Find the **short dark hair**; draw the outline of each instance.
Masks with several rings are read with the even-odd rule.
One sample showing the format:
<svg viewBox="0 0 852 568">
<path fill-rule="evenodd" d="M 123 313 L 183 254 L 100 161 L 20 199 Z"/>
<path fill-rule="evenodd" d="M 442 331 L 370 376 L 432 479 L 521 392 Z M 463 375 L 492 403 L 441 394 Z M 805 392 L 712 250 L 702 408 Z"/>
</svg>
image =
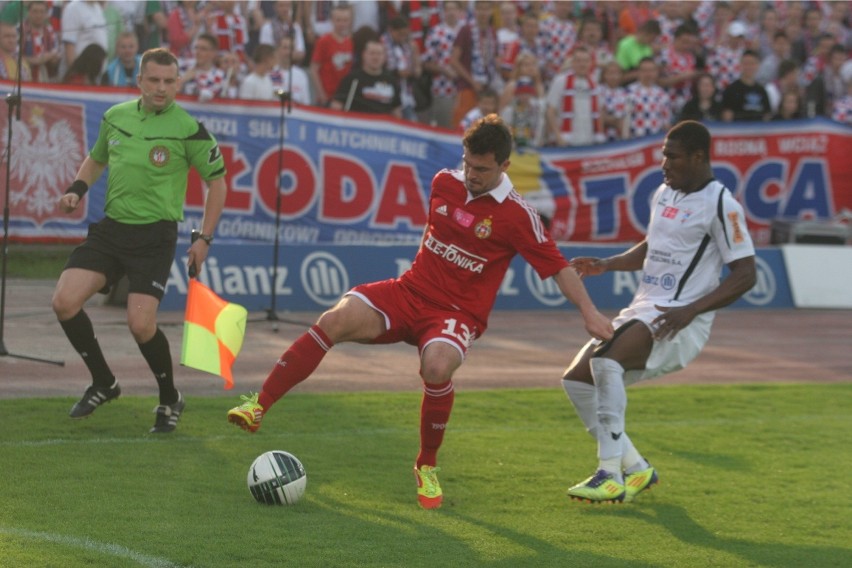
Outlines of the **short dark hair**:
<svg viewBox="0 0 852 568">
<path fill-rule="evenodd" d="M 150 61 L 159 65 L 174 65 L 179 68 L 178 60 L 172 52 L 165 48 L 154 48 L 148 50 L 143 53 L 140 64 L 140 72 L 145 69 L 146 64 Z"/>
<path fill-rule="evenodd" d="M 581 21 L 579 30 L 578 35 L 582 35 L 583 30 L 589 25 L 598 25 L 603 31 L 603 26 L 602 22 L 598 20 L 592 15 L 587 15 L 582 18 Z"/>
<path fill-rule="evenodd" d="M 794 60 L 790 59 L 785 59 L 780 62 L 778 67 L 777 76 L 779 79 L 794 71 L 798 70 L 799 66 L 798 62 Z"/>
<path fill-rule="evenodd" d="M 652 19 L 646 21 L 639 26 L 638 31 L 648 34 L 652 35 L 657 36 L 661 35 L 662 31 L 659 21 Z"/>
<path fill-rule="evenodd" d="M 266 44 L 258 44 L 255 48 L 254 52 L 252 55 L 252 61 L 257 64 L 258 63 L 262 63 L 266 59 L 274 55 L 275 53 L 275 49 L 273 46 Z"/>
<path fill-rule="evenodd" d="M 674 32 L 674 37 L 678 38 L 684 35 L 699 35 L 699 31 L 696 26 L 690 23 L 685 23 L 678 25 Z"/>
<path fill-rule="evenodd" d="M 718 90 L 717 84 L 715 79 L 710 73 L 704 72 L 700 72 L 694 77 L 692 85 L 693 93 L 697 94 L 698 90 L 698 86 L 701 81 L 706 78 L 710 79 L 710 80 L 714 87 L 714 97 L 715 99 L 715 94 Z"/>
<path fill-rule="evenodd" d="M 394 16 L 388 23 L 389 29 L 394 30 L 407 29 L 410 27 L 409 20 L 402 16 Z"/>
<path fill-rule="evenodd" d="M 511 153 L 513 144 L 511 132 L 498 114 L 490 114 L 475 121 L 469 129 L 464 133 L 463 142 L 464 149 L 475 155 L 483 155 L 493 152 L 496 163 L 502 164 L 508 160 Z"/>
<path fill-rule="evenodd" d="M 206 42 L 215 50 L 219 50 L 219 42 L 216 36 L 209 33 L 203 33 L 196 36 L 196 40 L 202 40 Z"/>
<path fill-rule="evenodd" d="M 703 152 L 708 163 L 710 160 L 711 138 L 710 133 L 706 126 L 700 122 L 692 120 L 686 120 L 680 122 L 670 129 L 666 136 L 666 140 L 678 142 L 684 150 L 689 154 L 693 154 L 699 152 Z"/>
<path fill-rule="evenodd" d="M 499 95 L 496 90 L 495 90 L 490 87 L 484 87 L 477 95 L 477 102 L 487 98 L 499 99 Z"/>
</svg>

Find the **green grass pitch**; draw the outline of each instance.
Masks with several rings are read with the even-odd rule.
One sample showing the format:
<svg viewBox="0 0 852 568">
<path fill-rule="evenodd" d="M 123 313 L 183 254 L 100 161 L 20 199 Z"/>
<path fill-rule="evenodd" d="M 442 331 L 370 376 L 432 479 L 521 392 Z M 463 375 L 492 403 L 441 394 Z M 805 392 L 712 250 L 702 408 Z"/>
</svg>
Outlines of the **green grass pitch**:
<svg viewBox="0 0 852 568">
<path fill-rule="evenodd" d="M 258 434 L 248 435 L 225 422 L 225 411 L 238 402 L 237 396 L 191 399 L 174 435 L 151 437 L 153 397 L 125 397 L 103 407 L 87 420 L 73 421 L 66 417 L 72 398 L 0 400 L 3 427 L 0 436 L 0 566 L 77 567 L 88 566 L 305 567 L 558 567 L 849 566 L 852 556 L 849 436 L 852 432 L 852 384 L 796 384 L 629 388 L 628 429 L 636 445 L 660 471 L 661 484 L 629 504 L 595 506 L 569 501 L 565 488 L 594 472 L 597 452 L 560 388 L 459 392 L 439 460 L 445 505 L 435 512 L 418 509 L 411 469 L 417 451 L 419 395 L 413 393 L 291 394 L 271 411 Z M 272 448 L 290 451 L 303 461 L 309 477 L 304 499 L 292 508 L 257 505 L 246 488 L 246 470 L 257 455 Z"/>
</svg>

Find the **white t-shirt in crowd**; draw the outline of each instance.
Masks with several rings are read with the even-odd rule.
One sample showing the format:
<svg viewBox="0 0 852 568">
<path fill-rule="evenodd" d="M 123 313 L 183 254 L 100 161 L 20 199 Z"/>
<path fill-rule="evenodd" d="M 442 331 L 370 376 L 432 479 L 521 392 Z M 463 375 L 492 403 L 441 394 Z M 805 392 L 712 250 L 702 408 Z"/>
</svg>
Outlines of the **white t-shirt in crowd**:
<svg viewBox="0 0 852 568">
<path fill-rule="evenodd" d="M 242 82 L 239 89 L 239 98 L 253 100 L 278 100 L 275 92 L 275 88 L 268 74 L 260 75 L 251 72 Z"/>
</svg>

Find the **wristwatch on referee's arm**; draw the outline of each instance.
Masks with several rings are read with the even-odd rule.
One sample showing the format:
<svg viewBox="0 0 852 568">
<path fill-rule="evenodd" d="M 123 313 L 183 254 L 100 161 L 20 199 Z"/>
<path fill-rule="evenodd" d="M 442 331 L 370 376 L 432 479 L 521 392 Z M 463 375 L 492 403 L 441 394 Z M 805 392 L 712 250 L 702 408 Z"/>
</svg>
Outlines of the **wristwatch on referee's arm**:
<svg viewBox="0 0 852 568">
<path fill-rule="evenodd" d="M 198 239 L 203 240 L 209 247 L 212 243 L 213 239 L 213 235 L 206 235 L 195 229 L 191 231 L 191 242 L 196 242 L 194 241 Z"/>
</svg>

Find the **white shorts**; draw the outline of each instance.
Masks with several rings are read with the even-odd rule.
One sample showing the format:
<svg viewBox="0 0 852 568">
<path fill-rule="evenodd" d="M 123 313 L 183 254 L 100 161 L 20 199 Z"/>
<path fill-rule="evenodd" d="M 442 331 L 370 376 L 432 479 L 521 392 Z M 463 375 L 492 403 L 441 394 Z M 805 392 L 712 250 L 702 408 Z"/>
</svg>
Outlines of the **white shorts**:
<svg viewBox="0 0 852 568">
<path fill-rule="evenodd" d="M 644 369 L 625 371 L 624 381 L 626 385 L 668 374 L 684 368 L 701 352 L 708 340 L 715 315 L 715 311 L 700 314 L 685 328 L 677 333 L 673 339 L 655 340 Z M 613 321 L 613 326 L 616 330 L 630 320 L 637 320 L 643 323 L 653 332 L 652 321 L 663 312 L 650 305 L 633 307 L 629 306 L 621 311 Z M 587 345 L 596 346 L 600 344 L 600 340 L 591 340 Z"/>
</svg>

